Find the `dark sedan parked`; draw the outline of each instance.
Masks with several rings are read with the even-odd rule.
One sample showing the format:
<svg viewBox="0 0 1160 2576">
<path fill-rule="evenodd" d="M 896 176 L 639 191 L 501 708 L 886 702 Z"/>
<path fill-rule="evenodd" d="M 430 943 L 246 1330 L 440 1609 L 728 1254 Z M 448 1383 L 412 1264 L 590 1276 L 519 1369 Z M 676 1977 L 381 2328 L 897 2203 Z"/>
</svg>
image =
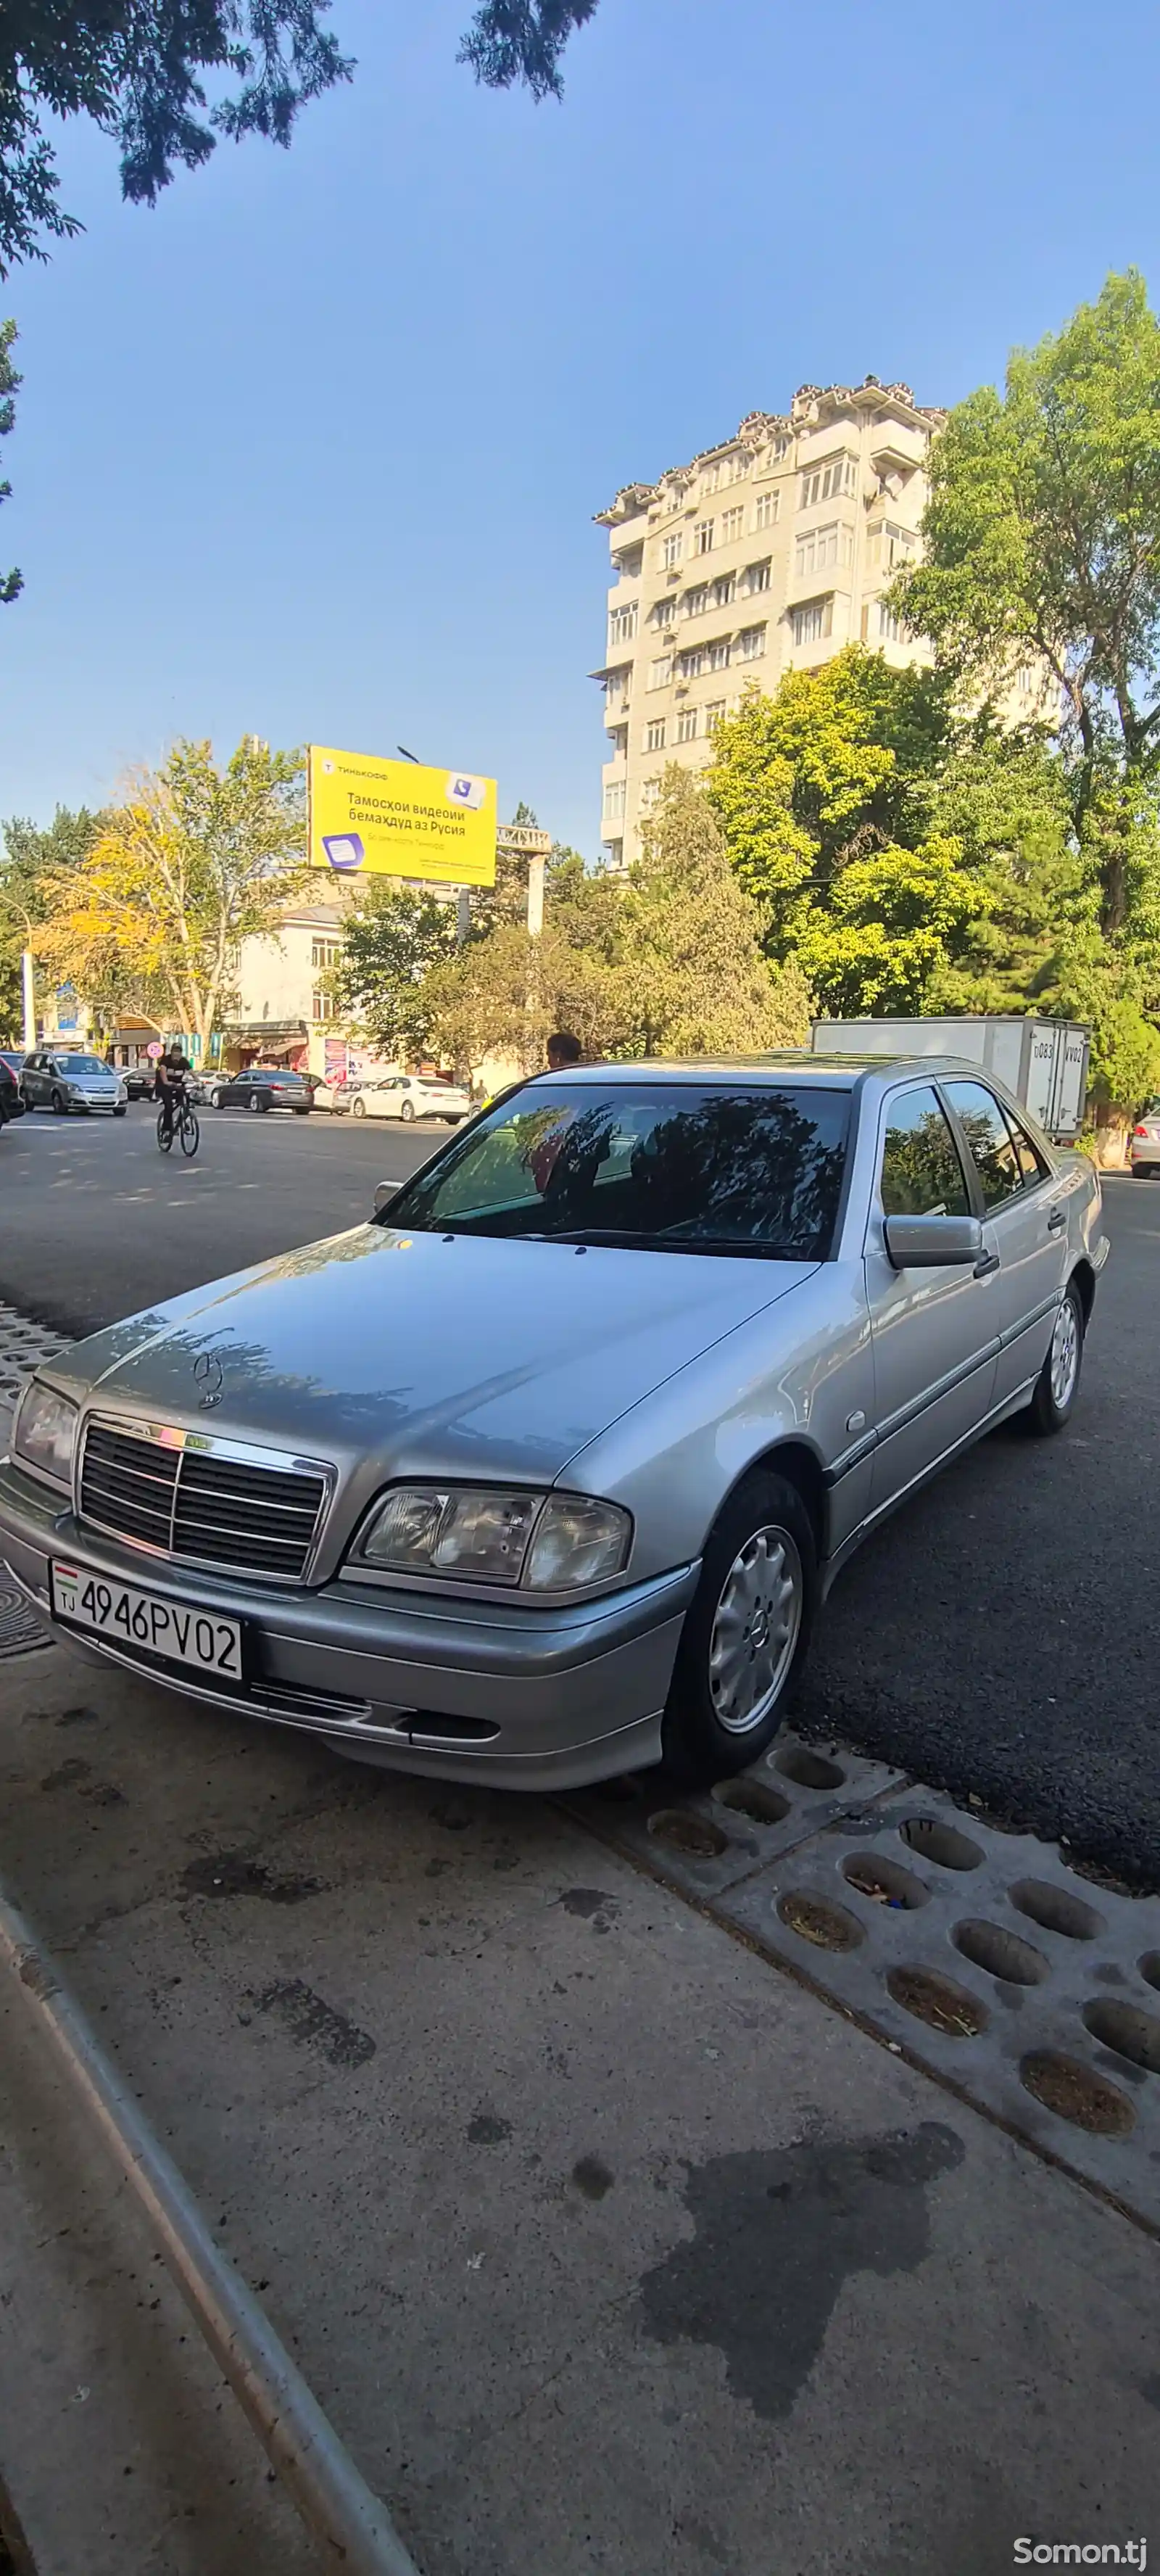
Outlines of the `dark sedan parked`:
<svg viewBox="0 0 1160 2576">
<path fill-rule="evenodd" d="M 304 1077 L 285 1068 L 253 1066 L 233 1075 L 217 1075 L 205 1083 L 205 1097 L 214 1109 L 243 1107 L 254 1114 L 282 1108 L 303 1116 L 313 1108 L 313 1090 Z"/>
<path fill-rule="evenodd" d="M 26 1106 L 20 1086 L 19 1073 L 23 1063 L 23 1055 L 6 1051 L 0 1053 L 0 1126 L 24 1114 Z"/>
</svg>

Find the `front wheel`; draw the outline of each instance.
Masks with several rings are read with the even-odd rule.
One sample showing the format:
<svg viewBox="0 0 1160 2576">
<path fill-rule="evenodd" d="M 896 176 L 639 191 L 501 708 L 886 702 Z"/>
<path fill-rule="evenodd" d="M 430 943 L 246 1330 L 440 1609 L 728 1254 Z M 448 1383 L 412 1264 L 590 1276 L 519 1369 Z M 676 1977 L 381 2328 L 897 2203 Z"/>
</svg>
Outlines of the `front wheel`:
<svg viewBox="0 0 1160 2576">
<path fill-rule="evenodd" d="M 54 1088 L 51 1095 L 51 1109 L 54 1115 L 61 1115 L 66 1113 L 66 1103 L 60 1091 Z"/>
<path fill-rule="evenodd" d="M 268 1105 L 266 1101 L 255 1092 L 251 1091 L 247 1104 L 250 1114 L 260 1114 Z"/>
<path fill-rule="evenodd" d="M 126 1105 L 121 1105 L 114 1108 L 113 1114 L 115 1118 L 122 1118 L 127 1114 Z"/>
<path fill-rule="evenodd" d="M 1030 1403 L 1024 1417 L 1028 1430 L 1037 1436 L 1051 1436 L 1063 1429 L 1074 1407 L 1081 1373 L 1085 1325 L 1084 1307 L 1075 1282 L 1070 1283 L 1054 1319 L 1051 1342 Z"/>
<path fill-rule="evenodd" d="M 401 1106 L 400 1113 L 401 1120 L 408 1123 L 414 1120 L 415 1110 L 413 1104 L 408 1100 L 404 1100 Z"/>
<path fill-rule="evenodd" d="M 182 1118 L 180 1129 L 180 1142 L 182 1153 L 187 1157 L 192 1157 L 197 1151 L 200 1139 L 198 1121 L 194 1112 L 190 1108 Z"/>
<path fill-rule="evenodd" d="M 796 1486 L 774 1472 L 760 1471 L 748 1478 L 724 1508 L 707 1544 L 699 1586 L 686 1616 L 662 1729 L 663 1760 L 671 1778 L 692 1788 L 740 1771 L 758 1759 L 779 1732 L 785 1704 L 806 1652 L 817 1596 L 816 1543 L 808 1514 Z"/>
</svg>

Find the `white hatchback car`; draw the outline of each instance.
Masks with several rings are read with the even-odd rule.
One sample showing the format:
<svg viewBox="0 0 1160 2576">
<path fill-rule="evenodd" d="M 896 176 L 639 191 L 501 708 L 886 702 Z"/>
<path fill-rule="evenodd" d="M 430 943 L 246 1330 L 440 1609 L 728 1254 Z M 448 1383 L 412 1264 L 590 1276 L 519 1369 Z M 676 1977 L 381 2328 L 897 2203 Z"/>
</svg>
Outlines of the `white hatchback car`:
<svg viewBox="0 0 1160 2576">
<path fill-rule="evenodd" d="M 1128 1143 L 1128 1158 L 1133 1177 L 1148 1178 L 1160 1173 L 1160 1097 L 1152 1097 L 1141 1112 Z"/>
<path fill-rule="evenodd" d="M 397 1118 L 408 1123 L 418 1118 L 438 1118 L 456 1125 L 471 1115 L 473 1105 L 468 1090 L 433 1078 L 395 1073 L 351 1087 L 351 1112 L 354 1117 Z"/>
</svg>

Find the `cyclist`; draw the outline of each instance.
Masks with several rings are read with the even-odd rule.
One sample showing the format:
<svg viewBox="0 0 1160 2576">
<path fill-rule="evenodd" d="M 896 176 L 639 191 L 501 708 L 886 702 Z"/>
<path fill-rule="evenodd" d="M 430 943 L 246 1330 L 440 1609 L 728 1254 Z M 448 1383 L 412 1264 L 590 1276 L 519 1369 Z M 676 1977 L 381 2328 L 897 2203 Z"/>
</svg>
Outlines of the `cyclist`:
<svg viewBox="0 0 1160 2576">
<path fill-rule="evenodd" d="M 175 1043 L 170 1049 L 168 1056 L 163 1055 L 158 1061 L 155 1095 L 161 1103 L 160 1133 L 168 1142 L 172 1143 L 174 1116 L 184 1095 L 185 1078 L 193 1069 L 179 1047 Z"/>
</svg>

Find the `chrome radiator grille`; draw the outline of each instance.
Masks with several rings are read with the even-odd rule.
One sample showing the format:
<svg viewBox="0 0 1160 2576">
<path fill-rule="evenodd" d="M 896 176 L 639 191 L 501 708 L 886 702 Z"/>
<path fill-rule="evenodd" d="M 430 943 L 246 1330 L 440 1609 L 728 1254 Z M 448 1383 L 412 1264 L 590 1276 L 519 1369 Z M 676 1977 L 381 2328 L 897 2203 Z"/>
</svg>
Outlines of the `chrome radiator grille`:
<svg viewBox="0 0 1160 2576">
<path fill-rule="evenodd" d="M 87 1425 L 82 1458 L 79 1501 L 80 1517 L 109 1532 L 178 1560 L 232 1568 L 250 1575 L 300 1581 L 308 1563 L 327 1495 L 327 1478 L 315 1467 L 257 1463 L 251 1454 L 230 1453 L 229 1443 L 183 1446 L 185 1435 L 96 1420 Z"/>
</svg>

